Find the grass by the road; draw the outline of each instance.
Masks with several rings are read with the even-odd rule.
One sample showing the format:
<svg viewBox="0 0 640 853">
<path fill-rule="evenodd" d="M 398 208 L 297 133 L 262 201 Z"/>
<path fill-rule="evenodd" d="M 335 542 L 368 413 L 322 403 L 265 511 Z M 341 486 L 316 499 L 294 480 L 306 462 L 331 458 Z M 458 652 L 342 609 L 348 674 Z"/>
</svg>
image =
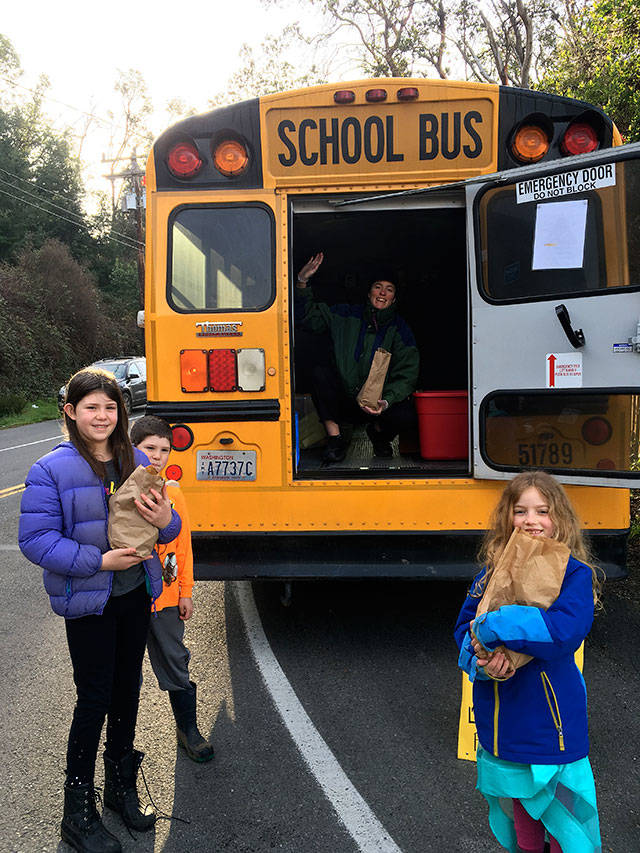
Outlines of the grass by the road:
<svg viewBox="0 0 640 853">
<path fill-rule="evenodd" d="M 55 399 L 51 398 L 50 399 L 38 400 L 27 403 L 24 408 L 19 414 L 13 413 L 0 416 L 0 429 L 13 427 L 36 423 L 43 421 L 58 419 L 59 415 L 57 404 Z"/>
</svg>

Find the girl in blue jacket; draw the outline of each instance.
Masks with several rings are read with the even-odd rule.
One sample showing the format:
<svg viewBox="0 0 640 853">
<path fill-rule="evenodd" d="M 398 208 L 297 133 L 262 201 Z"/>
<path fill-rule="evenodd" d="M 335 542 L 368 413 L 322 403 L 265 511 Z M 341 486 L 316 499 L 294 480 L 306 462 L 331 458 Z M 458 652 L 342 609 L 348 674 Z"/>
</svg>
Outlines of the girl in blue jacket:
<svg viewBox="0 0 640 853">
<path fill-rule="evenodd" d="M 75 373 L 68 385 L 64 414 L 67 439 L 34 464 L 28 474 L 21 505 L 19 545 L 26 558 L 43 568 L 44 582 L 54 612 L 64 617 L 77 697 L 68 743 L 65 791 L 61 837 L 77 851 L 116 853 L 122 849 L 118 839 L 105 828 L 96 809 L 94 770 L 102 727 L 107 717 L 104 803 L 120 814 L 128 828 L 143 830 L 151 828 L 156 816 L 140 811 L 135 779 L 143 754 L 133 749 L 141 676 L 151 603 L 162 591 L 161 567 L 156 553 L 142 562 L 133 548 L 111 549 L 107 538 L 108 499 L 140 463 L 149 464 L 144 454 L 132 448 L 127 432 L 127 417 L 121 393 L 113 375 L 94 367 Z M 154 490 L 135 502 L 140 515 L 159 529 L 158 542 L 169 542 L 177 536 L 181 526 L 179 517 L 172 509 L 164 488 L 161 494 Z"/>
<path fill-rule="evenodd" d="M 457 621 L 455 637 L 460 650 L 459 663 L 473 681 L 473 708 L 479 743 L 477 757 L 478 788 L 489 802 L 489 823 L 497 839 L 509 852 L 543 853 L 548 834 L 551 853 L 598 853 L 601 849 L 594 780 L 588 757 L 586 686 L 573 656 L 590 630 L 600 586 L 574 510 L 562 486 L 547 473 L 535 471 L 518 475 L 506 487 L 492 517 L 480 554 L 484 568 L 475 578 Z M 476 618 L 476 611 L 488 580 L 515 527 L 531 535 L 553 538 L 567 545 L 571 552 L 558 598 L 547 610 L 525 605 L 507 605 Z M 500 646 L 533 656 L 533 660 L 513 672 L 503 653 L 491 651 Z"/>
</svg>

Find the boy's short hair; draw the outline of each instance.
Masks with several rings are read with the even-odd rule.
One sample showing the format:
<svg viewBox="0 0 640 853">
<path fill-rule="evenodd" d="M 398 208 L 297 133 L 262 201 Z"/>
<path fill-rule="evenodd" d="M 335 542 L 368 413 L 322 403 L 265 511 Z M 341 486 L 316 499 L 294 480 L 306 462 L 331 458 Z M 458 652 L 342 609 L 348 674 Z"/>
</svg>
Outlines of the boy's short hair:
<svg viewBox="0 0 640 853">
<path fill-rule="evenodd" d="M 146 415 L 135 422 L 132 426 L 130 433 L 130 438 L 133 445 L 137 446 L 149 436 L 157 436 L 161 438 L 167 438 L 171 444 L 172 438 L 172 433 L 171 428 L 167 421 L 157 416 L 151 415 Z"/>
</svg>

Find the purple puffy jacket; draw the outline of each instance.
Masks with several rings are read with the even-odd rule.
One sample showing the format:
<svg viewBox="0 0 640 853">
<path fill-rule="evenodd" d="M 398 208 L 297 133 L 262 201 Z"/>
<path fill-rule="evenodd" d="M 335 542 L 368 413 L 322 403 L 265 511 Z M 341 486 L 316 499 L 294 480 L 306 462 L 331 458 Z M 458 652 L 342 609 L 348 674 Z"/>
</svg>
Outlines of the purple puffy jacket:
<svg viewBox="0 0 640 853">
<path fill-rule="evenodd" d="M 102 554 L 110 549 L 107 536 L 108 508 L 103 483 L 71 442 L 64 441 L 32 466 L 25 482 L 26 488 L 22 498 L 19 528 L 19 545 L 22 552 L 30 561 L 42 567 L 44 583 L 53 611 L 67 619 L 102 613 L 111 592 L 113 572 L 101 570 Z M 155 550 L 151 557 L 143 562 L 152 600 L 156 599 L 162 591 L 161 565 Z M 174 539 L 181 530 L 181 520 L 173 509 L 171 523 L 159 532 L 158 542 L 167 543 Z M 148 465 L 148 458 L 134 447 L 135 464 Z"/>
</svg>

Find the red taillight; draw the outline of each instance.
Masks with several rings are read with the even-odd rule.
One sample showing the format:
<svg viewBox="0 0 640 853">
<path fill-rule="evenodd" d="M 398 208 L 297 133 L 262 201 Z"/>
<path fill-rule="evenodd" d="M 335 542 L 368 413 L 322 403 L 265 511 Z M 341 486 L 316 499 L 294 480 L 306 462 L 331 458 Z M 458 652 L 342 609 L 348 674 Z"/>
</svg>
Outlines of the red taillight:
<svg viewBox="0 0 640 853">
<path fill-rule="evenodd" d="M 614 461 L 610 459 L 605 458 L 598 461 L 596 468 L 600 470 L 616 470 L 616 465 Z"/>
<path fill-rule="evenodd" d="M 236 353 L 235 349 L 219 349 L 209 351 L 208 359 L 209 373 L 209 382 L 210 390 L 219 392 L 228 391 L 235 391 L 237 387 Z"/>
<path fill-rule="evenodd" d="M 597 133 L 592 126 L 584 122 L 576 122 L 567 128 L 561 142 L 561 153 L 573 155 L 587 153 L 594 151 L 599 147 L 599 141 Z"/>
<path fill-rule="evenodd" d="M 174 146 L 169 153 L 167 160 L 167 166 L 173 175 L 180 178 L 191 178 L 198 174 L 203 166 L 203 162 L 196 147 L 193 143 L 185 142 L 181 142 Z"/>
<path fill-rule="evenodd" d="M 188 426 L 182 424 L 173 426 L 171 444 L 173 449 L 177 451 L 183 451 L 189 448 L 193 442 L 194 438 L 193 434 Z"/>
<path fill-rule="evenodd" d="M 404 87 L 397 90 L 397 99 L 401 101 L 406 101 L 415 100 L 419 97 L 419 93 L 417 88 L 411 87 Z"/>
<path fill-rule="evenodd" d="M 182 469 L 179 465 L 173 464 L 166 467 L 165 473 L 166 479 L 177 481 L 181 479 L 183 474 Z"/>
<path fill-rule="evenodd" d="M 612 432 L 611 424 L 605 418 L 599 417 L 592 417 L 583 424 L 581 432 L 585 441 L 592 445 L 598 446 L 604 444 L 611 438 Z"/>
<path fill-rule="evenodd" d="M 339 90 L 334 93 L 334 102 L 340 104 L 347 104 L 355 102 L 355 92 L 348 90 Z"/>
<path fill-rule="evenodd" d="M 527 124 L 520 127 L 514 135 L 511 145 L 511 150 L 514 158 L 523 163 L 532 163 L 541 160 L 550 148 L 550 141 L 545 129 L 538 125 L 534 124 Z"/>
<path fill-rule="evenodd" d="M 376 89 L 371 89 L 366 92 L 365 97 L 368 102 L 379 102 L 387 100 L 387 90 L 380 88 Z"/>
</svg>

